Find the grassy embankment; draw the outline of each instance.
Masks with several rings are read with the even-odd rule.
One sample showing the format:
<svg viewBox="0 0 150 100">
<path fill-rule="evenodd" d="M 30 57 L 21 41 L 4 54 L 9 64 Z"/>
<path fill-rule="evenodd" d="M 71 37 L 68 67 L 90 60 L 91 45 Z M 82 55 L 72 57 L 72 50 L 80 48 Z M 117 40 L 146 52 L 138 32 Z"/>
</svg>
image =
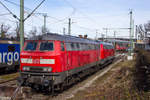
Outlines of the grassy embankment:
<svg viewBox="0 0 150 100">
<path fill-rule="evenodd" d="M 150 94 L 149 92 L 139 88 L 137 84 L 139 80 L 137 79 L 140 79 L 138 75 L 139 73 L 137 69 L 139 69 L 136 67 L 140 66 L 141 60 L 141 55 L 148 56 L 149 53 L 145 52 L 143 52 L 137 56 L 136 55 L 136 59 L 129 61 L 125 60 L 121 62 L 116 65 L 107 73 L 103 76 L 101 77 L 92 84 L 93 85 L 89 87 L 84 90 L 80 91 L 77 93 L 76 93 L 74 97 L 68 100 L 150 100 Z M 149 56 L 148 58 L 144 58 L 146 59 L 150 58 Z M 150 63 L 150 60 L 149 61 Z"/>
</svg>

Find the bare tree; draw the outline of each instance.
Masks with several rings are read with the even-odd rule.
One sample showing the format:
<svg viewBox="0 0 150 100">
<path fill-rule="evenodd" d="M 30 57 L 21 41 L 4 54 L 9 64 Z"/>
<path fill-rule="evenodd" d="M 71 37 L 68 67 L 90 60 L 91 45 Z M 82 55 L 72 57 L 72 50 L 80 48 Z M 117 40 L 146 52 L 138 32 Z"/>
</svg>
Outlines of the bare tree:
<svg viewBox="0 0 150 100">
<path fill-rule="evenodd" d="M 145 31 L 143 25 L 141 23 L 138 27 L 138 33 L 141 40 L 143 40 L 145 35 Z"/>
<path fill-rule="evenodd" d="M 37 35 L 37 28 L 35 27 L 33 27 L 33 29 L 29 31 L 29 35 L 27 36 L 32 37 L 33 37 Z"/>
<path fill-rule="evenodd" d="M 145 42 L 149 42 L 150 44 L 150 21 L 146 22 L 148 23 L 138 25 L 137 30 L 138 37 L 140 40 L 144 40 Z"/>
<path fill-rule="evenodd" d="M 15 34 L 16 34 L 17 39 L 21 38 L 20 37 L 20 29 L 19 22 L 16 22 Z"/>
<path fill-rule="evenodd" d="M 148 37 L 148 33 L 150 32 L 150 21 L 148 21 L 148 22 L 142 25 L 143 24 L 138 25 L 137 31 L 138 35 L 139 33 L 140 39 L 144 39 L 144 38 Z"/>
<path fill-rule="evenodd" d="M 48 28 L 44 28 L 44 26 L 42 26 L 40 32 L 40 34 L 49 33 L 50 33 L 49 29 Z"/>
<path fill-rule="evenodd" d="M 5 25 L 3 22 L 0 26 L 0 31 L 2 39 L 3 38 L 5 38 L 8 32 L 11 27 L 9 25 Z"/>
<path fill-rule="evenodd" d="M 150 21 L 148 21 L 145 25 L 144 23 L 144 27 L 147 32 L 150 31 Z"/>
</svg>

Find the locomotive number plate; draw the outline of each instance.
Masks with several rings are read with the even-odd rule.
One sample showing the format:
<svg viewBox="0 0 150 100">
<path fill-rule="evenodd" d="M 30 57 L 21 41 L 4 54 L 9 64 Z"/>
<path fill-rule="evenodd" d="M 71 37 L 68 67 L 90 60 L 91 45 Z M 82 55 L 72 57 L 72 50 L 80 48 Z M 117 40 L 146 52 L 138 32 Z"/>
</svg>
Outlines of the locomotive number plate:
<svg viewBox="0 0 150 100">
<path fill-rule="evenodd" d="M 33 59 L 33 64 L 40 64 L 40 59 Z"/>
</svg>

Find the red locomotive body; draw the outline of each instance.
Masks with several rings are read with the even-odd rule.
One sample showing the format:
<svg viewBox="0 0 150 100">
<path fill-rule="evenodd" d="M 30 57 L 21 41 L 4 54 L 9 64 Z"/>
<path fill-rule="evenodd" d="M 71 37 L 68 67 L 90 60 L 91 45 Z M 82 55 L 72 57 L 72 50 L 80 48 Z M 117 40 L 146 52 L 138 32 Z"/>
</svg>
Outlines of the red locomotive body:
<svg viewBox="0 0 150 100">
<path fill-rule="evenodd" d="M 88 74 L 94 69 L 98 69 L 98 65 L 105 63 L 107 61 L 112 61 L 114 57 L 114 49 L 112 45 L 112 44 L 98 42 L 96 41 L 80 38 L 72 36 L 64 36 L 56 34 L 51 34 L 49 33 L 44 35 L 35 37 L 31 39 L 26 41 L 20 56 L 21 60 L 21 68 L 20 66 L 21 74 L 21 81 L 24 85 L 34 87 L 40 86 L 43 88 L 54 89 L 51 87 L 58 87 L 60 88 L 65 83 L 69 84 L 73 78 L 81 78 L 82 74 L 83 76 Z"/>
<path fill-rule="evenodd" d="M 107 63 L 105 62 L 109 61 L 114 58 L 115 52 L 113 45 L 109 43 L 104 42 L 100 42 L 100 49 L 101 47 L 100 52 L 100 56 L 101 60 L 100 58 L 102 64 Z"/>
</svg>

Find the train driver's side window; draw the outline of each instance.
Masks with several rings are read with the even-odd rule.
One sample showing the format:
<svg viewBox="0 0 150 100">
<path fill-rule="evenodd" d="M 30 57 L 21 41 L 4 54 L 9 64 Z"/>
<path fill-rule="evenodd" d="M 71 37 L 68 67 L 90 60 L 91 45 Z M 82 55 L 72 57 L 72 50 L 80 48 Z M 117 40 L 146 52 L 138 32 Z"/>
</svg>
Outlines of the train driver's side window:
<svg viewBox="0 0 150 100">
<path fill-rule="evenodd" d="M 61 42 L 61 51 L 65 51 L 64 44 L 65 43 Z"/>
</svg>

